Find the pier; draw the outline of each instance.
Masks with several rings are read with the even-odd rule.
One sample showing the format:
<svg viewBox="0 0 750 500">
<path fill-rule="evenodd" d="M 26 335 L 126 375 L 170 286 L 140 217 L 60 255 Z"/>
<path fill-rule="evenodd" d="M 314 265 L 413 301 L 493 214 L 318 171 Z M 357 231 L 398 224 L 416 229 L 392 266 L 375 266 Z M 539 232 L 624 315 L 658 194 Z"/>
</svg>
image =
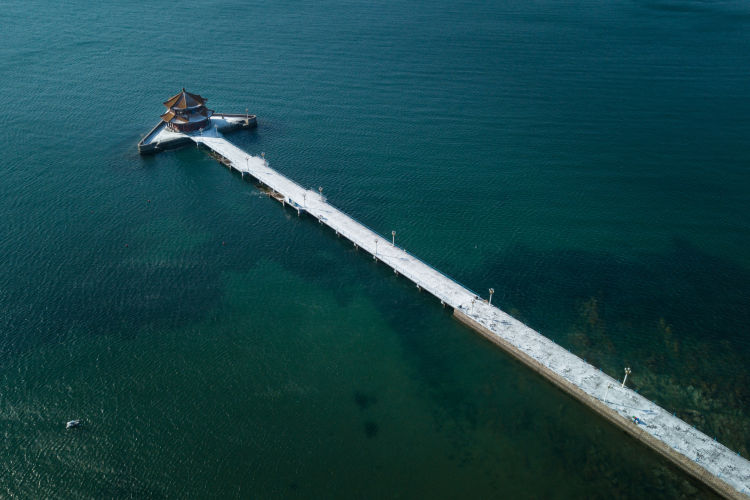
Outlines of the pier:
<svg viewBox="0 0 750 500">
<path fill-rule="evenodd" d="M 470 327 L 609 421 L 663 456 L 722 496 L 729 498 L 750 498 L 750 461 L 728 448 L 613 378 L 496 307 L 470 290 L 393 243 L 392 235 L 382 236 L 330 204 L 321 189 L 306 189 L 270 167 L 265 159 L 250 155 L 224 138 L 220 131 L 213 127 L 200 133 L 181 134 L 183 138 L 209 150 L 216 159 L 228 167 L 255 179 L 271 196 L 300 214 L 307 214 L 380 262 L 415 284 L 415 288 L 433 294 L 443 306 L 452 308 L 454 317 Z"/>
<path fill-rule="evenodd" d="M 192 142 L 190 136 L 187 134 L 169 130 L 165 122 L 161 121 L 148 132 L 138 144 L 139 153 L 144 155 L 149 154 L 154 154 L 163 151 L 180 147 Z M 253 128 L 257 126 L 257 119 L 255 115 L 229 114 L 218 114 L 210 118 L 210 129 L 226 132 L 238 129 L 242 129 Z"/>
</svg>

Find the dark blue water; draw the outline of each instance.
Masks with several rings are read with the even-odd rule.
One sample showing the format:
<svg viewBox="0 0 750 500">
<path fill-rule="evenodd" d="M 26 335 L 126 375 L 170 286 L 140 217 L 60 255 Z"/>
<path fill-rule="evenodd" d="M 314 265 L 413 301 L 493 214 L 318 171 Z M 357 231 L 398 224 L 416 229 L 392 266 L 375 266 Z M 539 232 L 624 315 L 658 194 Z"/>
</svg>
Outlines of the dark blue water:
<svg viewBox="0 0 750 500">
<path fill-rule="evenodd" d="M 258 114 L 258 130 L 233 134 L 230 139 L 305 186 L 323 186 L 330 201 L 385 235 L 394 229 L 404 247 L 482 294 L 492 286 L 499 306 L 613 375 L 631 365 L 630 385 L 745 456 L 750 452 L 750 219 L 750 9 L 743 1 L 541 2 L 331 2 L 95 4 L 11 1 L 0 8 L 0 80 L 3 102 L 0 226 L 0 497 L 466 497 L 563 498 L 706 497 L 704 489 L 452 319 L 439 305 L 313 222 L 286 210 L 194 148 L 140 158 L 135 143 L 157 122 L 163 101 L 183 87 L 206 96 L 214 110 Z M 75 417 L 85 421 L 78 431 L 65 431 L 64 422 Z"/>
</svg>

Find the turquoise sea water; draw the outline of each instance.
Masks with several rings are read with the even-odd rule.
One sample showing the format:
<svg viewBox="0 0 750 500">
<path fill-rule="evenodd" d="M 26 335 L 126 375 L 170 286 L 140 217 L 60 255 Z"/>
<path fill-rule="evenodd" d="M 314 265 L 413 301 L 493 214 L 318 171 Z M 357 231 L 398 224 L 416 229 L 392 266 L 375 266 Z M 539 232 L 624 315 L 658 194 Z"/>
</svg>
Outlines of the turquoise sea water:
<svg viewBox="0 0 750 500">
<path fill-rule="evenodd" d="M 258 130 L 232 134 L 230 139 L 305 186 L 323 186 L 330 201 L 385 235 L 394 229 L 404 247 L 480 293 L 494 286 L 499 306 L 618 378 L 628 364 L 634 388 L 744 455 L 750 454 L 750 70 L 750 9 L 745 2 L 677 0 L 539 2 L 243 2 L 59 3 L 6 1 L 0 11 L 0 75 L 5 117 L 0 133 L 0 256 L 0 497 L 149 497 L 324 498 L 447 497 L 569 498 L 706 497 L 702 488 L 458 323 L 433 300 L 307 218 L 298 218 L 194 148 L 140 158 L 135 143 L 158 121 L 162 101 L 183 87 L 206 96 L 214 110 L 258 114 Z M 86 422 L 78 431 L 65 431 L 64 422 L 75 417 Z"/>
</svg>

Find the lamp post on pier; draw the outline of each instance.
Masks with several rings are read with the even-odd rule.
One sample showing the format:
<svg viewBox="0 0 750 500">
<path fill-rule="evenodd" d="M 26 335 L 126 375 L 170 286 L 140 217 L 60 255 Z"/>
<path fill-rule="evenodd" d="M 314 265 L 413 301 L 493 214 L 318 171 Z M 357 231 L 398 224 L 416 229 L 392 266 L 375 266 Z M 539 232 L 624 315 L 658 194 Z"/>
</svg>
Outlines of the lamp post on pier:
<svg viewBox="0 0 750 500">
<path fill-rule="evenodd" d="M 322 196 L 323 188 L 321 185 L 318 189 L 320 196 L 321 202 L 323 199 L 323 194 Z"/>
<path fill-rule="evenodd" d="M 608 384 L 607 389 L 605 392 L 604 400 L 605 404 L 607 402 L 607 398 L 609 390 L 614 386 L 612 384 Z"/>
<path fill-rule="evenodd" d="M 491 305 L 492 299 L 492 297 L 494 293 L 494 288 L 489 288 L 489 305 Z"/>
<path fill-rule="evenodd" d="M 391 233 L 392 235 L 392 246 L 395 246 L 395 239 L 396 231 L 394 230 L 393 229 Z"/>
<path fill-rule="evenodd" d="M 374 256 L 377 257 L 378 240 L 376 239 L 374 240 L 375 246 L 375 252 Z"/>
<path fill-rule="evenodd" d="M 631 373 L 631 369 L 630 367 L 626 367 L 624 370 L 625 375 L 622 383 L 621 388 L 624 388 L 625 382 L 626 384 L 627 376 Z"/>
</svg>

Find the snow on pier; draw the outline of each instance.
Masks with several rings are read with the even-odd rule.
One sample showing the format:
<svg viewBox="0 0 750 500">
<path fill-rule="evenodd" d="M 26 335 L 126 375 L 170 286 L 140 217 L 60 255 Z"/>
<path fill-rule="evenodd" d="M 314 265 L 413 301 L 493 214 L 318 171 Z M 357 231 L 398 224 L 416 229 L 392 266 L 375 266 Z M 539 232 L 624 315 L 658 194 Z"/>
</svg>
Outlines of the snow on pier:
<svg viewBox="0 0 750 500">
<path fill-rule="evenodd" d="M 750 498 L 750 462 L 654 403 L 626 387 L 621 387 L 621 383 L 479 297 L 463 286 L 392 243 L 392 239 L 381 236 L 328 203 L 321 192 L 304 188 L 268 166 L 265 160 L 248 154 L 228 141 L 214 128 L 201 135 L 190 135 L 191 140 L 215 152 L 226 165 L 252 177 L 273 191 L 271 195 L 300 212 L 306 212 L 351 242 L 411 281 L 419 288 L 432 294 L 444 304 L 452 307 L 457 318 L 472 327 L 563 389 L 721 494 L 731 498 Z"/>
</svg>

